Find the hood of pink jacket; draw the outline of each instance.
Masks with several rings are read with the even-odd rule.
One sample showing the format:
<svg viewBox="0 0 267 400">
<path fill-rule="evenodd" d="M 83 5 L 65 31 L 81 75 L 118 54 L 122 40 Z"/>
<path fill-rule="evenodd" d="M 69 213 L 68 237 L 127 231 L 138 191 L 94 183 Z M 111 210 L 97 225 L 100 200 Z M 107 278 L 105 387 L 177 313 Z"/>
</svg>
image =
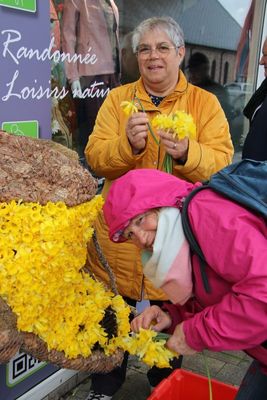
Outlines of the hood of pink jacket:
<svg viewBox="0 0 267 400">
<path fill-rule="evenodd" d="M 136 169 L 129 172 L 114 181 L 110 189 L 103 208 L 104 216 L 109 229 L 109 236 L 112 241 L 117 242 L 125 241 L 121 235 L 123 231 L 129 223 L 131 219 L 151 209 L 161 207 L 176 207 L 180 208 L 183 200 L 195 187 L 200 185 L 200 183 L 193 184 L 161 171 L 152 169 Z"/>
</svg>

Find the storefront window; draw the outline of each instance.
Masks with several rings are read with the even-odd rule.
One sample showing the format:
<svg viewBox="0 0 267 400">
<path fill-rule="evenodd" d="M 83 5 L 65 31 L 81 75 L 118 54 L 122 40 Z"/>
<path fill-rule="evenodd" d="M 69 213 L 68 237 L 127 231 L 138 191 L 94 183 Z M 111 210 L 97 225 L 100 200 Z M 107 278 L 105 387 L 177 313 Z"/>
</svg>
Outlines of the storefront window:
<svg viewBox="0 0 267 400">
<path fill-rule="evenodd" d="M 75 0 L 71 1 L 51 0 L 51 24 L 52 32 L 55 36 L 55 46 L 60 46 L 62 52 L 81 55 L 78 60 L 55 65 L 52 70 L 52 84 L 69 89 L 64 99 L 53 102 L 52 117 L 53 139 L 77 150 L 82 162 L 84 149 L 93 127 L 97 112 L 109 90 L 119 85 L 136 80 L 139 76 L 136 58 L 131 49 L 131 33 L 138 23 L 147 18 L 159 15 L 170 15 L 179 23 L 185 33 L 186 55 L 181 68 L 191 82 L 215 94 L 221 103 L 229 123 L 233 143 L 235 148 L 236 158 L 240 156 L 245 135 L 248 127 L 243 115 L 243 107 L 256 88 L 257 80 L 257 69 L 261 48 L 266 1 L 244 0 L 237 1 L 225 0 L 166 0 L 162 1 L 148 0 L 137 0 L 130 2 L 126 0 L 109 1 L 105 0 Z M 84 64 L 82 58 L 88 53 L 89 62 Z"/>
</svg>

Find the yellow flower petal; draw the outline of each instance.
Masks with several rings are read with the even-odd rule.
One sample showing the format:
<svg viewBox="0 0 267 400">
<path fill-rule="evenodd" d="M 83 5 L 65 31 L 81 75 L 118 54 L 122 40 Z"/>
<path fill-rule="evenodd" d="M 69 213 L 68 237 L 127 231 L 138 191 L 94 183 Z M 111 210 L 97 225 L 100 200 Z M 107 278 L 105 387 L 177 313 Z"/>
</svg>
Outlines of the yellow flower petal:
<svg viewBox="0 0 267 400">
<path fill-rule="evenodd" d="M 138 112 L 138 108 L 135 105 L 133 101 L 122 101 L 120 105 L 122 108 L 124 112 L 127 116 L 132 115 L 134 113 Z"/>
<path fill-rule="evenodd" d="M 186 112 L 177 110 L 173 113 L 168 114 L 170 115 L 162 114 L 158 115 L 152 119 L 151 123 L 153 127 L 160 130 L 164 130 L 172 134 L 174 138 L 181 139 L 188 137 L 194 139 L 196 136 L 196 126 L 192 117 L 191 114 L 187 114 Z"/>
</svg>

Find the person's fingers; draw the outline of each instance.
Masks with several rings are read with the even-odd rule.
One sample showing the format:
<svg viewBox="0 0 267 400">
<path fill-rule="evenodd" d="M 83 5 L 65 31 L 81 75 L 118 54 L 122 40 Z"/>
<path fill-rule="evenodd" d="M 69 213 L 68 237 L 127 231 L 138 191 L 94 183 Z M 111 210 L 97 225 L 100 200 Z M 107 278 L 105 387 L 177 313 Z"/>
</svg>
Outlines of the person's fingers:
<svg viewBox="0 0 267 400">
<path fill-rule="evenodd" d="M 165 329 L 166 327 L 167 322 L 164 318 L 164 321 L 162 318 L 161 320 L 157 322 L 157 323 L 152 326 L 152 329 L 157 332 L 159 332 Z"/>
<path fill-rule="evenodd" d="M 155 320 L 155 325 L 154 323 L 153 329 L 158 332 L 163 330 L 169 328 L 171 324 L 171 318 L 169 314 L 161 310 L 161 311 L 158 315 Z"/>
<path fill-rule="evenodd" d="M 146 126 L 138 125 L 140 126 L 137 126 L 132 129 L 128 128 L 127 132 L 127 136 L 131 146 L 132 146 L 133 151 L 140 151 L 144 149 L 146 145 L 146 141 L 147 139 L 148 133 L 146 129 Z"/>
<path fill-rule="evenodd" d="M 137 318 L 139 317 L 137 317 L 131 322 L 130 327 L 131 325 L 131 330 L 134 332 L 139 332 L 140 326 L 139 320 Z"/>
<path fill-rule="evenodd" d="M 147 127 L 146 125 L 137 125 L 130 128 L 129 129 L 130 133 L 132 136 L 136 136 L 143 133 L 144 134 L 147 136 L 148 132 Z"/>
<path fill-rule="evenodd" d="M 157 318 L 163 311 L 157 306 L 151 306 L 144 310 L 141 314 L 134 318 L 131 324 L 131 328 L 136 332 L 137 330 L 138 332 L 141 327 L 145 329 L 151 328 L 150 327 L 153 321 L 157 322 Z"/>
<path fill-rule="evenodd" d="M 158 133 L 158 134 L 162 140 L 166 140 L 173 141 L 174 139 L 172 134 L 171 133 L 167 133 L 167 132 L 163 130 L 159 130 Z"/>
<path fill-rule="evenodd" d="M 178 140 L 173 137 L 174 136 L 163 131 L 160 131 L 158 132 L 161 140 L 161 142 L 165 147 L 166 149 L 171 150 L 175 150 L 178 145 Z"/>
<path fill-rule="evenodd" d="M 146 114 L 147 113 L 143 113 L 139 112 L 140 113 L 135 113 L 131 115 L 131 116 L 128 120 L 128 125 L 131 127 L 138 125 L 144 125 L 148 124 L 149 120 Z"/>
<path fill-rule="evenodd" d="M 130 143 L 134 145 L 136 141 L 147 139 L 148 133 L 147 125 L 134 125 L 128 124 L 126 128 L 126 133 Z"/>
<path fill-rule="evenodd" d="M 131 329 L 135 332 L 139 332 L 140 328 L 147 329 L 148 329 L 150 325 L 148 321 L 149 321 L 149 318 L 144 318 L 144 315 L 141 314 L 135 318 L 134 319 L 131 323 Z"/>
</svg>

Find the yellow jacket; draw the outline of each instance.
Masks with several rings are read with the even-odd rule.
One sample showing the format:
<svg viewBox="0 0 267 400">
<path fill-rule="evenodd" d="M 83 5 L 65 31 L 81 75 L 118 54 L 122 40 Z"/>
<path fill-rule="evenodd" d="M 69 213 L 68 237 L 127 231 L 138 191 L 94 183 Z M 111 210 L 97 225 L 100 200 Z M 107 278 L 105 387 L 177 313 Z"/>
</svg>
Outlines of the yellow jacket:
<svg viewBox="0 0 267 400">
<path fill-rule="evenodd" d="M 179 109 L 191 114 L 196 125 L 196 140 L 189 140 L 188 160 L 184 165 L 174 164 L 173 174 L 185 180 L 194 182 L 208 179 L 212 174 L 231 163 L 233 152 L 233 147 L 230 136 L 228 123 L 218 100 L 214 95 L 187 82 L 184 75 L 180 70 L 179 75 L 179 81 L 173 93 L 165 97 L 158 107 L 154 106 L 144 88 L 141 77 L 137 82 L 124 85 L 114 89 L 110 92 L 99 111 L 94 129 L 90 136 L 85 151 L 87 161 L 96 174 L 106 178 L 102 194 L 104 198 L 112 181 L 132 169 L 141 168 L 153 168 L 163 170 L 163 161 L 165 152 L 162 146 L 158 146 L 149 132 L 145 150 L 137 155 L 133 155 L 125 130 L 128 117 L 124 113 L 120 105 L 122 101 L 134 101 L 137 107 L 142 111 L 140 103 L 150 119 L 159 113 L 168 114 Z M 140 260 L 140 251 L 133 245 L 129 243 L 115 244 L 109 240 L 106 225 L 101 213 L 95 227 L 98 239 L 104 254 L 116 277 L 117 286 L 121 295 L 138 300 L 142 299 L 142 291 L 144 298 L 162 300 L 167 297 L 159 290 L 155 289 L 149 281 L 144 277 Z M 88 246 L 89 255 L 88 259 L 89 267 L 98 279 L 109 282 L 106 272 L 100 263 L 94 249 L 93 241 Z"/>
</svg>

